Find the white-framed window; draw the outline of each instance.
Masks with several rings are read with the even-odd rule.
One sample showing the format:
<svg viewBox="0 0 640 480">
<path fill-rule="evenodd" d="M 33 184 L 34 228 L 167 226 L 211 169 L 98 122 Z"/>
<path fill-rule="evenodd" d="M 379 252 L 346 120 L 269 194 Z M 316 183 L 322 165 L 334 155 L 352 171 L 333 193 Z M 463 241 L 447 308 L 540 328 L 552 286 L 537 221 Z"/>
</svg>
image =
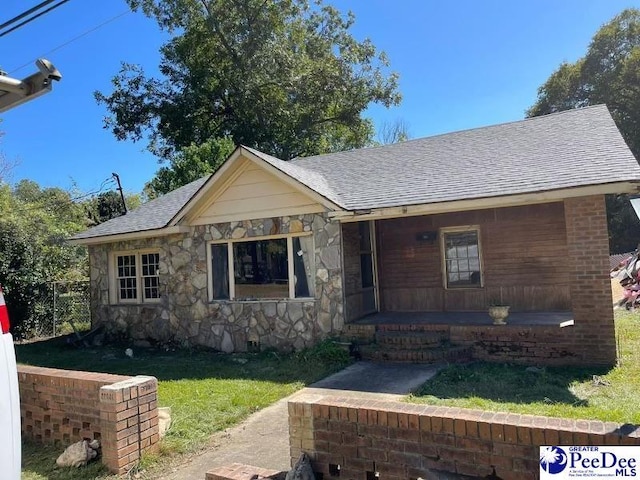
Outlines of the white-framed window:
<svg viewBox="0 0 640 480">
<path fill-rule="evenodd" d="M 137 303 L 158 302 L 160 297 L 159 288 L 159 251 L 134 251 L 132 252 L 113 252 L 112 257 L 113 268 L 111 282 L 111 290 L 115 303 Z"/>
<path fill-rule="evenodd" d="M 209 280 L 209 300 L 251 300 L 297 298 L 308 298 L 314 296 L 314 259 L 313 237 L 308 234 L 299 235 L 293 234 L 285 236 L 269 236 L 210 242 L 208 251 L 210 271 Z"/>
<path fill-rule="evenodd" d="M 443 263 L 444 285 L 446 289 L 467 288 L 482 288 L 483 282 L 479 226 L 469 226 L 467 227 L 458 227 L 444 228 L 440 230 L 441 244 Z"/>
</svg>

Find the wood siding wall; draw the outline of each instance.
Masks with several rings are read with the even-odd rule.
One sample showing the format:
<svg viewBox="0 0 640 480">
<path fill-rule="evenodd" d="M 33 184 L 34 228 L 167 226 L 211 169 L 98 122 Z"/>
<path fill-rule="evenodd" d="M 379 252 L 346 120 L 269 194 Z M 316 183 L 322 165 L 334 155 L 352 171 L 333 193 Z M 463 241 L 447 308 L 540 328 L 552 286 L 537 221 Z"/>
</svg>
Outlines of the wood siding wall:
<svg viewBox="0 0 640 480">
<path fill-rule="evenodd" d="M 545 204 L 385 220 L 377 222 L 379 274 L 383 311 L 476 311 L 486 309 L 491 301 L 499 299 L 511 305 L 513 311 L 569 310 L 571 306 L 569 284 L 568 254 L 563 202 Z M 447 289 L 443 288 L 442 257 L 439 234 L 435 241 L 422 241 L 417 238 L 420 233 L 437 231 L 442 227 L 479 226 L 480 233 L 483 288 Z"/>
<path fill-rule="evenodd" d="M 360 260 L 360 243 L 359 224 L 354 222 L 342 224 L 343 246 L 343 262 L 344 284 L 346 307 L 345 318 L 347 322 L 362 317 L 364 313 L 363 301 L 361 269 Z"/>
<path fill-rule="evenodd" d="M 241 172 L 209 206 L 191 224 L 196 225 L 202 225 L 235 220 L 245 220 L 299 214 L 318 213 L 324 211 L 323 207 L 316 202 L 265 170 L 250 162 L 247 162 Z"/>
</svg>

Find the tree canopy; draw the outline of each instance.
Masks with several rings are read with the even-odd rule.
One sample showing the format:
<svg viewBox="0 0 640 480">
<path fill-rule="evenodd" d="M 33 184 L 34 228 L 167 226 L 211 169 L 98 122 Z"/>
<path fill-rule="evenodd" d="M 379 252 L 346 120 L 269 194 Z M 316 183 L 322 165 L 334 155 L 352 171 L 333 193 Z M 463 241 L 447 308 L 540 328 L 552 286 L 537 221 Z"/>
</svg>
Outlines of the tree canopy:
<svg viewBox="0 0 640 480">
<path fill-rule="evenodd" d="M 573 63 L 563 62 L 539 89 L 537 101 L 527 112 L 527 116 L 536 116 L 574 108 L 603 103 L 607 105 L 622 135 L 637 159 L 640 158 L 640 9 L 626 9 L 600 28 L 594 36 L 584 56 Z M 632 210 L 626 195 L 608 196 L 607 202 L 610 239 L 610 248 L 613 253 L 634 250 L 640 241 L 640 222 Z"/>
<path fill-rule="evenodd" d="M 71 283 L 88 280 L 88 260 L 86 247 L 69 244 L 68 238 L 92 225 L 106 221 L 123 213 L 120 195 L 112 190 L 98 195 L 75 195 L 60 188 L 44 188 L 32 180 L 22 180 L 14 185 L 0 181 L 0 269 L 0 283 L 3 287 L 12 322 L 12 332 L 19 337 L 27 337 L 45 332 L 50 334 L 53 316 L 53 282 Z M 133 208 L 141 203 L 138 195 L 127 195 L 127 204 Z"/>
<path fill-rule="evenodd" d="M 388 71 L 387 58 L 368 40 L 358 41 L 349 33 L 355 19 L 351 13 L 345 15 L 319 0 L 127 0 L 130 6 L 156 20 L 160 28 L 173 36 L 161 49 L 160 78 L 148 77 L 141 67 L 125 63 L 112 81 L 114 89 L 110 94 L 96 92 L 96 99 L 109 110 L 104 124 L 121 140 L 148 140 L 149 151 L 171 162 L 149 186 L 161 192 L 188 181 L 182 174 L 186 162 L 193 162 L 197 170 L 207 173 L 218 165 L 228 150 L 226 141 L 249 146 L 284 159 L 361 147 L 370 143 L 374 135 L 372 122 L 362 116 L 371 103 L 393 106 L 400 101 L 396 75 Z"/>
<path fill-rule="evenodd" d="M 12 332 L 18 336 L 28 336 L 36 332 L 41 322 L 51 322 L 51 281 L 74 281 L 87 279 L 88 267 L 86 248 L 68 244 L 65 239 L 87 227 L 83 205 L 74 201 L 68 192 L 58 188 L 42 188 L 34 181 L 22 180 L 12 188 L 7 184 L 0 184 L 0 241 L 0 282 L 3 286 L 12 322 Z"/>
</svg>

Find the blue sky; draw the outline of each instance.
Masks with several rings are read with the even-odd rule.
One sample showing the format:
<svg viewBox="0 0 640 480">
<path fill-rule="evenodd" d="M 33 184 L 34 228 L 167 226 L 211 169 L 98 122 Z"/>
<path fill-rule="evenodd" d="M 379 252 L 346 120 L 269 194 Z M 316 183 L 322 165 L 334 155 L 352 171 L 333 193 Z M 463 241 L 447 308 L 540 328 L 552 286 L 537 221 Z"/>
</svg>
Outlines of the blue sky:
<svg viewBox="0 0 640 480">
<path fill-rule="evenodd" d="M 374 106 L 367 113 L 377 125 L 401 119 L 407 124 L 412 138 L 521 119 L 526 109 L 535 101 L 537 89 L 562 61 L 574 61 L 584 54 L 592 36 L 600 26 L 625 8 L 640 7 L 640 1 L 600 0 L 459 0 L 455 2 L 442 0 L 325 0 L 343 11 L 352 10 L 357 18 L 352 32 L 359 39 L 367 37 L 388 54 L 392 69 L 400 74 L 401 105 L 389 110 Z M 44 186 L 75 187 L 82 192 L 95 191 L 112 172 L 119 173 L 126 191 L 138 193 L 158 168 L 157 160 L 145 150 L 145 143 L 118 142 L 102 125 L 105 108 L 96 104 L 92 94 L 96 90 L 111 92 L 110 81 L 122 61 L 141 64 L 149 74 L 156 72 L 159 56 L 158 50 L 165 39 L 153 21 L 138 13 L 128 13 L 124 0 L 95 1 L 71 0 L 51 13 L 0 39 L 0 68 L 18 79 L 35 71 L 34 60 L 42 56 L 51 60 L 64 76 L 52 93 L 2 114 L 0 149 L 9 158 L 19 162 L 13 173 L 12 182 L 28 177 Z M 5 21 L 41 0 L 4 0 L 0 21 Z M 109 22 L 94 31 L 86 33 L 105 22 Z"/>
</svg>

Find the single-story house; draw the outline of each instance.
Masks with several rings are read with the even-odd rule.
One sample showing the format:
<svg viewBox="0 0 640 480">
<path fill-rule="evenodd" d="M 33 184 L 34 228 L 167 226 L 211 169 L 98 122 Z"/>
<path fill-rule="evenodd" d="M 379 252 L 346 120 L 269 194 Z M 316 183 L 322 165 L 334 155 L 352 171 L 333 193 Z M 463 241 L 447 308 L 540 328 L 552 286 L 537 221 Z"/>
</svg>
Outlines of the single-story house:
<svg viewBox="0 0 640 480">
<path fill-rule="evenodd" d="M 284 161 L 240 145 L 215 174 L 192 182 L 119 217 L 74 236 L 71 241 L 89 248 L 92 324 L 135 338 L 208 346 L 227 352 L 266 348 L 301 348 L 358 325 L 400 322 L 408 332 L 418 324 L 445 325 L 457 343 L 473 346 L 476 358 L 542 363 L 614 364 L 616 349 L 610 287 L 605 194 L 638 191 L 640 169 L 605 106 L 595 106 L 518 121 L 381 146 Z M 493 326 L 486 312 L 490 303 L 510 304 L 512 320 L 505 326 Z"/>
</svg>

